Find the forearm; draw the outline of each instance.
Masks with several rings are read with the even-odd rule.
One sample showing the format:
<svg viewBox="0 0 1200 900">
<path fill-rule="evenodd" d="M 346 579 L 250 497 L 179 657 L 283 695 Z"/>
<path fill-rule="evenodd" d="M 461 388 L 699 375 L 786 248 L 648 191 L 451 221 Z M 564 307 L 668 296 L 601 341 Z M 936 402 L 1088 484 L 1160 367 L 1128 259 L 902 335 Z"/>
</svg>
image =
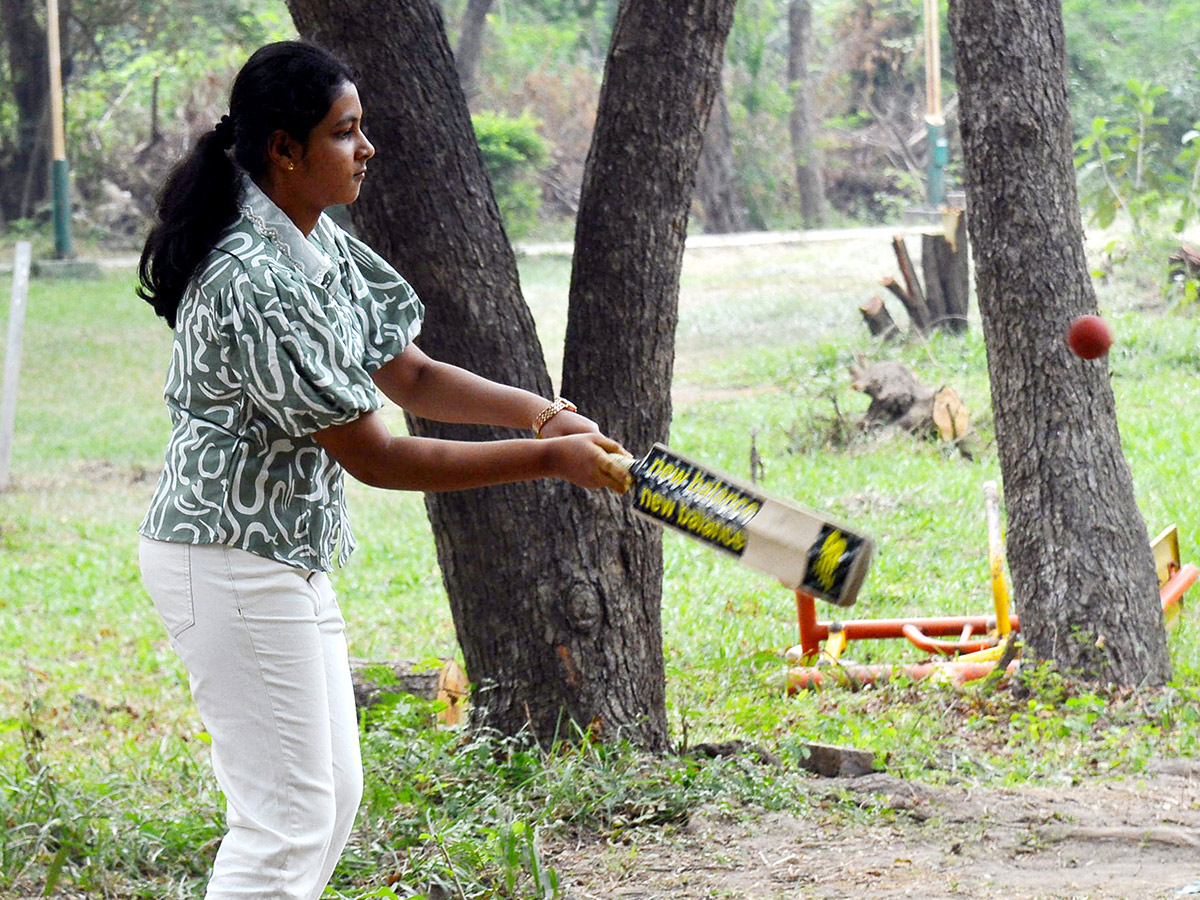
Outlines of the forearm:
<svg viewBox="0 0 1200 900">
<path fill-rule="evenodd" d="M 349 423 L 314 432 L 313 439 L 359 481 L 381 488 L 436 492 L 461 490 L 548 477 L 561 478 L 583 487 L 624 490 L 627 482 L 626 470 L 612 456 L 622 450 L 618 443 L 598 433 L 588 432 L 544 440 L 526 439 L 478 442 L 467 442 L 392 435 L 378 412 L 370 412 Z"/>
<path fill-rule="evenodd" d="M 530 439 L 505 441 L 463 442 L 404 436 L 391 436 L 375 454 L 367 459 L 355 459 L 343 463 L 349 474 L 368 485 L 387 489 L 438 492 L 470 489 L 506 483 L 531 480 L 553 475 L 552 449 L 544 443 Z"/>
<path fill-rule="evenodd" d="M 528 429 L 535 418 L 547 406 L 547 399 L 527 390 L 494 382 L 456 366 L 432 360 L 411 346 L 402 355 L 380 369 L 375 376 L 376 383 L 389 398 L 415 416 L 441 422 L 475 424 Z"/>
</svg>

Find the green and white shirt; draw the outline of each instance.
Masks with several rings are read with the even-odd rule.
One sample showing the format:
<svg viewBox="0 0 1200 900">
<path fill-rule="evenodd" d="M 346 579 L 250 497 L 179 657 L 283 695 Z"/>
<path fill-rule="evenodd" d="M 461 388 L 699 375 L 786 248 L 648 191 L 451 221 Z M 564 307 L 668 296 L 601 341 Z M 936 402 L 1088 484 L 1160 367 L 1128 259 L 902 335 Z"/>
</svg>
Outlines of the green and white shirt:
<svg viewBox="0 0 1200 900">
<path fill-rule="evenodd" d="M 350 555 L 355 543 L 347 517 L 342 468 L 310 437 L 314 431 L 352 421 L 381 404 L 371 374 L 403 351 L 419 332 L 424 310 L 414 291 L 386 261 L 323 215 L 308 237 L 247 177 L 239 216 L 197 270 L 180 303 L 164 394 L 173 425 L 164 469 L 140 532 L 149 538 L 175 542 L 228 545 L 301 568 L 327 571 Z"/>
</svg>

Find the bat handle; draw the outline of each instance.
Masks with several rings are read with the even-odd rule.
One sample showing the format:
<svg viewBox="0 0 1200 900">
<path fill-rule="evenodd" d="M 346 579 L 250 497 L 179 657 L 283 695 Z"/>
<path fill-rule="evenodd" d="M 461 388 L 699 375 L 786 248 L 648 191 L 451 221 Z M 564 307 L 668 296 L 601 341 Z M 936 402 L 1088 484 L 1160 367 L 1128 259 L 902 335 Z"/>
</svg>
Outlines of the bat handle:
<svg viewBox="0 0 1200 900">
<path fill-rule="evenodd" d="M 619 467 L 627 473 L 631 472 L 637 461 L 634 457 L 619 453 L 609 452 L 607 455 L 612 463 Z"/>
</svg>

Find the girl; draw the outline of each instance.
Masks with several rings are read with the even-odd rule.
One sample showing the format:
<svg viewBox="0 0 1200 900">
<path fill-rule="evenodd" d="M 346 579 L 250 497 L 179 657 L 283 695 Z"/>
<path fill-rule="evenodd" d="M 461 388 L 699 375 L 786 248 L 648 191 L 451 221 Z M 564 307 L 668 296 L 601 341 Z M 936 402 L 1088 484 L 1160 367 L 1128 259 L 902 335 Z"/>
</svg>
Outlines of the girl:
<svg viewBox="0 0 1200 900">
<path fill-rule="evenodd" d="M 169 177 L 141 259 L 139 293 L 175 331 L 164 395 L 173 425 L 163 473 L 141 528 L 140 560 L 146 587 L 189 674 L 190 688 L 212 742 L 213 768 L 227 800 L 227 826 L 205 897 L 314 900 L 321 895 L 349 835 L 363 788 L 358 737 L 343 621 L 327 573 L 354 550 L 343 493 L 343 471 L 375 487 L 429 491 L 456 490 L 545 477 L 563 478 L 583 487 L 624 490 L 626 476 L 607 454 L 624 451 L 562 397 L 551 401 L 430 359 L 415 346 L 424 308 L 410 287 L 385 261 L 322 214 L 330 206 L 355 201 L 375 150 L 362 131 L 362 109 L 350 70 L 326 52 L 305 43 L 285 42 L 262 47 L 244 65 L 231 90 L 230 110 Z M 391 435 L 378 410 L 377 389 L 415 415 L 447 422 L 531 428 L 538 439 L 470 443 Z"/>
</svg>

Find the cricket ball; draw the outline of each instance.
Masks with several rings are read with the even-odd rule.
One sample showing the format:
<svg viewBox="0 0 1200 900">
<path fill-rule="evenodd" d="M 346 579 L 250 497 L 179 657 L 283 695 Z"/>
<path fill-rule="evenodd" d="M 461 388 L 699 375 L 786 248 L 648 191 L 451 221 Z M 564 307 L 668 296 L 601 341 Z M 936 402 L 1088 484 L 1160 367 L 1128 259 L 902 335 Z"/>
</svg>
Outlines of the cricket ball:
<svg viewBox="0 0 1200 900">
<path fill-rule="evenodd" d="M 1097 315 L 1085 315 L 1075 318 L 1069 327 L 1066 337 L 1067 343 L 1073 353 L 1080 358 L 1089 360 L 1099 358 L 1107 353 L 1112 343 L 1112 333 L 1106 322 Z"/>
</svg>

